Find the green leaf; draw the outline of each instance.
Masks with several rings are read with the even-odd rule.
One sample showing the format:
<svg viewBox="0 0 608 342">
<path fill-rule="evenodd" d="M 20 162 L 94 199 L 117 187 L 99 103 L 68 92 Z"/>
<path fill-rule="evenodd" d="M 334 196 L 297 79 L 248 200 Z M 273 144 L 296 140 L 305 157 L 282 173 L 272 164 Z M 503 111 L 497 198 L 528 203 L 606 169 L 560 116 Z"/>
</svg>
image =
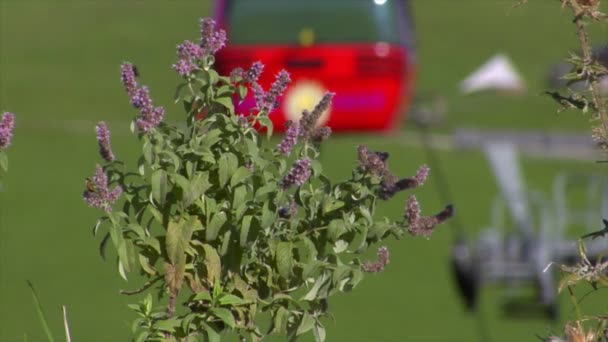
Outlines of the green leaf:
<svg viewBox="0 0 608 342">
<path fill-rule="evenodd" d="M 247 87 L 243 85 L 239 85 L 237 89 L 240 102 L 241 100 L 242 102 L 245 98 L 247 94 Z"/>
<path fill-rule="evenodd" d="M 54 342 L 54 338 L 52 333 L 50 329 L 40 301 L 32 283 L 28 280 L 27 283 L 30 288 L 34 301 L 35 306 L 39 317 L 39 319 L 42 325 L 47 338 L 49 342 Z"/>
<path fill-rule="evenodd" d="M 267 138 L 269 138 L 272 136 L 273 132 L 273 126 L 272 122 L 269 118 L 268 116 L 263 115 L 258 118 L 260 125 L 266 128 Z"/>
<path fill-rule="evenodd" d="M 205 301 L 211 301 L 212 299 L 210 293 L 206 291 L 202 291 L 198 293 L 193 297 L 193 300 L 198 301 L 202 300 Z"/>
<path fill-rule="evenodd" d="M 141 254 L 139 254 L 139 261 L 142 268 L 145 272 L 151 275 L 155 275 L 156 274 L 156 270 L 154 268 L 150 263 L 149 259 L 145 256 Z"/>
<path fill-rule="evenodd" d="M 313 316 L 308 313 L 309 312 L 304 312 L 303 316 L 300 322 L 296 332 L 296 336 L 303 334 L 312 329 L 316 322 Z"/>
<path fill-rule="evenodd" d="M 326 197 L 323 201 L 323 214 L 327 214 L 344 206 L 345 202 L 330 197 Z"/>
<path fill-rule="evenodd" d="M 231 312 L 230 310 L 223 308 L 212 308 L 210 311 L 212 315 L 213 315 L 221 320 L 227 325 L 232 328 L 235 328 L 236 324 L 234 317 Z"/>
<path fill-rule="evenodd" d="M 221 273 L 221 260 L 219 255 L 216 249 L 211 246 L 207 244 L 203 244 L 203 246 L 205 253 L 204 265 L 205 265 L 207 272 L 207 279 L 210 283 L 214 284 L 218 280 L 220 279 Z"/>
<path fill-rule="evenodd" d="M 341 253 L 347 249 L 349 245 L 348 242 L 345 241 L 340 239 L 341 240 L 337 240 L 334 244 L 333 251 L 336 253 Z"/>
<path fill-rule="evenodd" d="M 211 342 L 220 342 L 221 340 L 221 336 L 215 327 L 210 324 L 204 323 L 206 322 L 202 322 L 206 336 L 206 341 Z"/>
<path fill-rule="evenodd" d="M 248 243 L 248 236 L 250 229 L 253 216 L 249 215 L 245 215 L 247 216 L 244 216 L 241 224 L 240 235 L 240 246 L 242 247 L 246 247 Z"/>
<path fill-rule="evenodd" d="M 176 318 L 171 318 L 173 319 L 161 320 L 157 321 L 153 324 L 153 328 L 156 329 L 167 332 L 175 332 L 175 328 L 180 326 L 180 322 L 182 321 Z"/>
<path fill-rule="evenodd" d="M 312 301 L 316 300 L 320 290 L 322 286 L 326 284 L 330 280 L 328 276 L 327 276 L 325 272 L 323 272 L 317 279 L 314 285 L 313 286 L 303 298 L 302 296 L 302 300 L 311 301 Z"/>
<path fill-rule="evenodd" d="M 154 199 L 160 206 L 164 205 L 168 189 L 167 178 L 167 172 L 161 169 L 158 169 L 153 172 L 151 177 L 151 181 L 152 193 Z"/>
<path fill-rule="evenodd" d="M 283 334 L 286 330 L 288 320 L 289 316 L 289 312 L 282 306 L 279 306 L 274 315 L 272 324 L 271 329 L 269 333 Z"/>
<path fill-rule="evenodd" d="M 218 167 L 220 187 L 224 187 L 227 183 L 230 178 L 235 172 L 238 165 L 238 160 L 236 156 L 231 153 L 227 152 L 222 154 L 219 160 Z"/>
<path fill-rule="evenodd" d="M 232 98 L 233 97 L 217 97 L 219 98 L 215 98 L 214 102 L 218 103 L 227 108 L 230 114 L 234 114 L 235 112 L 234 104 Z"/>
<path fill-rule="evenodd" d="M 299 261 L 304 264 L 308 264 L 317 258 L 317 250 L 313 242 L 309 238 L 305 236 L 301 236 L 299 241 L 297 245 L 298 249 Z"/>
<path fill-rule="evenodd" d="M 321 323 L 317 321 L 313 328 L 313 332 L 315 339 L 316 342 L 324 342 L 326 337 L 326 332 L 324 327 Z"/>
<path fill-rule="evenodd" d="M 223 294 L 219 296 L 218 301 L 220 305 L 228 305 L 232 306 L 237 305 L 242 305 L 248 303 L 239 297 L 231 294 Z"/>
<path fill-rule="evenodd" d="M 328 239 L 331 241 L 337 241 L 341 235 L 347 232 L 346 224 L 345 223 L 343 219 L 335 219 L 330 222 L 330 223 L 328 227 Z"/>
<path fill-rule="evenodd" d="M 245 203 L 246 198 L 247 194 L 247 189 L 246 185 L 243 184 L 234 189 L 232 208 L 236 209 L 240 207 L 241 205 Z"/>
<path fill-rule="evenodd" d="M 291 275 L 293 266 L 293 257 L 292 250 L 293 246 L 292 242 L 279 242 L 277 245 L 276 255 L 276 259 L 277 267 L 279 273 L 282 277 L 287 278 Z"/>
<path fill-rule="evenodd" d="M 186 250 L 189 246 L 193 231 L 197 229 L 201 224 L 196 216 L 191 216 L 187 221 L 182 218 L 178 221 L 170 221 L 168 225 L 166 237 L 166 250 L 169 260 L 174 267 L 174 279 L 171 279 L 172 283 L 171 286 L 179 287 L 184 278 L 186 263 Z"/>
<path fill-rule="evenodd" d="M 233 187 L 241 182 L 251 176 L 251 171 L 250 171 L 245 167 L 241 166 L 235 171 L 230 180 L 230 186 Z"/>
<path fill-rule="evenodd" d="M 217 237 L 222 227 L 227 220 L 227 216 L 225 212 L 221 211 L 214 214 L 209 224 L 206 228 L 205 236 L 207 241 L 214 241 Z"/>
<path fill-rule="evenodd" d="M 277 189 L 277 184 L 274 182 L 269 182 L 262 186 L 263 187 L 258 188 L 255 194 L 255 197 L 258 198 L 268 193 L 273 192 Z"/>
</svg>

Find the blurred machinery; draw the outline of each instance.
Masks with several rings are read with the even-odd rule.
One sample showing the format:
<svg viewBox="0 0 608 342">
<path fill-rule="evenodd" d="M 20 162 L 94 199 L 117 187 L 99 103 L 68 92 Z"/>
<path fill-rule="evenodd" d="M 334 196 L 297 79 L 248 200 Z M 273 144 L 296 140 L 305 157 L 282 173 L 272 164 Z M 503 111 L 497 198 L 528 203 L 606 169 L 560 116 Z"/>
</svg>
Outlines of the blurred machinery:
<svg viewBox="0 0 608 342">
<path fill-rule="evenodd" d="M 489 227 L 483 229 L 473 244 L 469 244 L 464 236 L 457 237 L 452 252 L 452 265 L 458 289 L 468 309 L 472 311 L 476 309 L 480 292 L 484 286 L 494 284 L 504 289 L 505 298 L 503 309 L 510 314 L 530 315 L 533 304 L 551 319 L 557 319 L 556 297 L 557 293 L 553 272 L 545 270 L 550 262 L 571 263 L 578 260 L 576 237 L 584 234 L 582 230 L 572 231 L 574 227 L 596 231 L 603 227 L 602 218 L 608 216 L 608 178 L 597 175 L 561 173 L 554 179 L 552 200 L 537 192 L 527 190 L 520 173 L 517 152 L 513 144 L 501 142 L 488 144 L 484 149 L 502 194 L 494 203 L 492 210 L 492 221 Z M 593 259 L 608 251 L 608 239 L 586 240 L 588 256 Z M 532 300 L 524 296 L 525 288 L 536 288 L 536 296 Z"/>
</svg>

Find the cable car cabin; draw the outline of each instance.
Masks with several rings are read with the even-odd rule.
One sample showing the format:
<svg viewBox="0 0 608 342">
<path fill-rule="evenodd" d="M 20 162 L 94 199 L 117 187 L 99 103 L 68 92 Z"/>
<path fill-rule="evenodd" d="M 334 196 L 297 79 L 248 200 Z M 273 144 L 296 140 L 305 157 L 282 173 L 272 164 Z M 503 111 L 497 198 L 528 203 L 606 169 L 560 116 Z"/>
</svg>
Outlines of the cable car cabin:
<svg viewBox="0 0 608 342">
<path fill-rule="evenodd" d="M 398 127 L 412 95 L 415 71 L 413 48 L 413 36 L 408 0 L 217 0 L 215 11 L 215 19 L 228 35 L 228 45 L 217 54 L 217 63 L 220 73 L 227 74 L 236 67 L 246 69 L 259 59 L 266 67 L 259 82 L 267 90 L 280 70 L 285 69 L 290 73 L 292 81 L 280 101 L 281 106 L 269 115 L 276 130 L 282 130 L 286 120 L 299 120 L 303 109 L 311 110 L 327 90 L 336 93 L 331 107 L 323 115 L 318 124 L 329 126 L 335 131 L 382 131 Z M 248 113 L 256 104 L 250 91 L 248 97 L 236 107 L 239 113 Z"/>
</svg>

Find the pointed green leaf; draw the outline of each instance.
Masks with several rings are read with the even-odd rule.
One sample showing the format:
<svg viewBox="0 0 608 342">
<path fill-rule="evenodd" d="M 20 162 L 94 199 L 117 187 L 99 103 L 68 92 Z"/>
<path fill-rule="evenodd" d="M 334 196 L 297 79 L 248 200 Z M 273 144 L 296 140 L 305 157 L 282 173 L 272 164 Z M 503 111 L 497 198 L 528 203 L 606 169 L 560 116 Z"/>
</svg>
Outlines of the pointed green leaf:
<svg viewBox="0 0 608 342">
<path fill-rule="evenodd" d="M 291 242 L 279 242 L 277 246 L 276 254 L 276 258 L 277 268 L 280 275 L 285 278 L 289 278 L 292 272 L 293 264 L 293 259 L 292 248 L 293 246 Z"/>
<path fill-rule="evenodd" d="M 212 308 L 210 311 L 212 315 L 213 315 L 221 320 L 228 326 L 232 328 L 236 327 L 236 323 L 232 314 L 230 310 L 223 308 Z"/>
<path fill-rule="evenodd" d="M 300 322 L 296 332 L 296 336 L 303 334 L 312 329 L 315 324 L 315 320 L 314 317 L 307 312 L 304 312 L 303 316 Z"/>
<path fill-rule="evenodd" d="M 214 214 L 209 224 L 206 229 L 205 236 L 207 241 L 214 241 L 217 237 L 220 231 L 220 230 L 227 220 L 226 212 L 221 211 Z"/>
<path fill-rule="evenodd" d="M 167 178 L 167 174 L 163 169 L 158 169 L 153 172 L 151 177 L 151 181 L 152 193 L 154 199 L 160 206 L 164 205 L 168 189 Z"/>
</svg>

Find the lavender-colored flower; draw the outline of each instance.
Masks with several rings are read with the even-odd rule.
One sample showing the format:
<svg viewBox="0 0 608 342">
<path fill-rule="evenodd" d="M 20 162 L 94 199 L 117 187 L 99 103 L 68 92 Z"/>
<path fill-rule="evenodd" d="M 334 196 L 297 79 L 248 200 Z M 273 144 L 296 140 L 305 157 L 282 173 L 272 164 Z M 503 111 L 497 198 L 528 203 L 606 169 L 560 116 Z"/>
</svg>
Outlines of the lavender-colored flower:
<svg viewBox="0 0 608 342">
<path fill-rule="evenodd" d="M 152 110 L 152 101 L 149 95 L 149 90 L 147 86 L 142 87 L 137 89 L 131 98 L 132 105 L 136 108 L 144 111 L 148 110 Z"/>
<path fill-rule="evenodd" d="M 389 252 L 387 247 L 383 246 L 378 249 L 377 253 L 378 261 L 367 261 L 362 264 L 361 267 L 363 271 L 371 273 L 377 273 L 383 270 L 390 262 L 389 257 Z"/>
<path fill-rule="evenodd" d="M 180 59 L 201 59 L 204 53 L 203 49 L 199 46 L 190 41 L 187 40 L 177 46 L 177 54 Z"/>
<path fill-rule="evenodd" d="M 336 93 L 328 92 L 323 95 L 322 98 L 312 111 L 310 112 L 306 110 L 304 111 L 300 120 L 301 130 L 300 135 L 307 141 L 314 136 L 318 121 L 321 116 L 331 105 L 332 100 Z"/>
<path fill-rule="evenodd" d="M 380 152 L 375 152 L 369 151 L 364 145 L 359 145 L 357 149 L 358 153 L 358 158 L 360 167 L 364 172 L 368 172 L 376 176 L 384 178 L 389 172 L 386 163 L 388 156 L 388 154 Z"/>
<path fill-rule="evenodd" d="M 100 208 L 107 212 L 111 212 L 111 207 L 114 202 L 116 202 L 122 193 L 122 188 L 119 186 L 115 187 L 112 191 L 109 191 L 107 177 L 103 169 L 100 165 L 96 165 L 96 171 L 94 175 L 86 180 L 86 188 L 83 194 L 84 199 L 91 207 Z"/>
<path fill-rule="evenodd" d="M 243 78 L 245 74 L 244 70 L 240 67 L 235 67 L 230 73 L 230 82 L 232 83 L 236 83 L 238 79 Z"/>
<path fill-rule="evenodd" d="M 407 219 L 410 224 L 417 222 L 420 218 L 420 206 L 415 195 L 411 195 L 408 199 L 407 201 L 406 210 L 406 217 Z"/>
<path fill-rule="evenodd" d="M 133 98 L 138 89 L 138 85 L 135 79 L 137 75 L 136 69 L 133 64 L 128 62 L 124 62 L 121 67 L 121 79 L 124 86 L 130 98 Z"/>
<path fill-rule="evenodd" d="M 418 169 L 418 170 L 414 178 L 416 182 L 416 186 L 422 186 L 426 180 L 428 176 L 430 170 L 428 166 L 424 164 Z"/>
<path fill-rule="evenodd" d="M 293 185 L 301 186 L 307 181 L 311 174 L 311 160 L 308 158 L 303 158 L 296 161 L 291 169 L 287 175 L 282 179 L 281 184 L 282 188 L 286 189 Z"/>
<path fill-rule="evenodd" d="M 264 106 L 265 102 L 264 100 L 265 98 L 265 93 L 263 89 L 259 83 L 257 82 L 252 82 L 251 87 L 256 106 L 258 110 L 262 110 Z"/>
<path fill-rule="evenodd" d="M 285 156 L 289 156 L 294 145 L 296 146 L 300 128 L 299 124 L 291 121 L 287 121 L 286 125 L 287 129 L 285 136 L 282 141 L 277 148 L 280 153 Z"/>
<path fill-rule="evenodd" d="M 435 227 L 443 222 L 453 216 L 454 210 L 452 205 L 448 205 L 439 213 L 433 216 L 421 216 L 421 212 L 419 204 L 414 195 L 411 195 L 408 199 L 405 211 L 405 215 L 408 223 L 408 231 L 411 235 L 429 237 L 432 233 Z"/>
<path fill-rule="evenodd" d="M 287 87 L 288 83 L 292 81 L 291 80 L 288 72 L 282 69 L 277 75 L 275 80 L 266 94 L 264 94 L 263 99 L 259 98 L 261 88 L 258 84 L 258 89 L 254 86 L 253 90 L 254 92 L 254 96 L 258 109 L 267 113 L 270 113 L 271 111 L 279 106 L 278 98 L 281 96 Z"/>
<path fill-rule="evenodd" d="M 200 21 L 201 26 L 201 31 L 200 46 L 202 49 L 204 54 L 214 54 L 226 45 L 226 32 L 220 29 L 219 31 L 214 28 L 216 24 L 214 20 L 209 18 L 205 18 Z"/>
<path fill-rule="evenodd" d="M 195 44 L 190 41 L 184 41 L 183 43 L 177 46 L 177 53 L 178 59 L 177 63 L 173 64 L 173 68 L 181 75 L 184 76 L 190 73 L 194 70 L 198 68 L 198 61 L 202 58 L 204 53 L 203 49 L 199 46 Z"/>
<path fill-rule="evenodd" d="M 96 127 L 97 138 L 99 146 L 100 156 L 107 162 L 111 162 L 115 160 L 115 157 L 111 148 L 110 141 L 110 132 L 105 122 L 99 122 Z"/>
<path fill-rule="evenodd" d="M 331 128 L 326 126 L 325 127 L 321 127 L 317 128 L 313 131 L 312 137 L 311 137 L 313 142 L 319 143 L 329 138 L 332 132 Z"/>
<path fill-rule="evenodd" d="M 197 65 L 190 60 L 188 59 L 179 59 L 176 63 L 171 66 L 177 71 L 179 75 L 183 76 L 187 75 L 197 68 Z"/>
<path fill-rule="evenodd" d="M 4 112 L 0 124 L 0 150 L 8 148 L 10 145 L 12 140 L 14 125 L 14 114 L 10 112 Z"/>
<path fill-rule="evenodd" d="M 264 69 L 264 64 L 259 61 L 255 61 L 252 65 L 243 76 L 244 81 L 251 84 L 252 83 L 257 82 Z"/>
<path fill-rule="evenodd" d="M 136 71 L 134 67 L 131 63 L 125 62 L 122 66 L 122 80 L 130 99 L 131 104 L 140 111 L 140 114 L 136 120 L 136 125 L 139 131 L 144 133 L 148 132 L 153 128 L 159 125 L 162 121 L 164 117 L 164 107 L 154 107 L 149 94 L 149 90 L 147 86 L 138 87 L 138 85 L 135 80 Z"/>
</svg>

